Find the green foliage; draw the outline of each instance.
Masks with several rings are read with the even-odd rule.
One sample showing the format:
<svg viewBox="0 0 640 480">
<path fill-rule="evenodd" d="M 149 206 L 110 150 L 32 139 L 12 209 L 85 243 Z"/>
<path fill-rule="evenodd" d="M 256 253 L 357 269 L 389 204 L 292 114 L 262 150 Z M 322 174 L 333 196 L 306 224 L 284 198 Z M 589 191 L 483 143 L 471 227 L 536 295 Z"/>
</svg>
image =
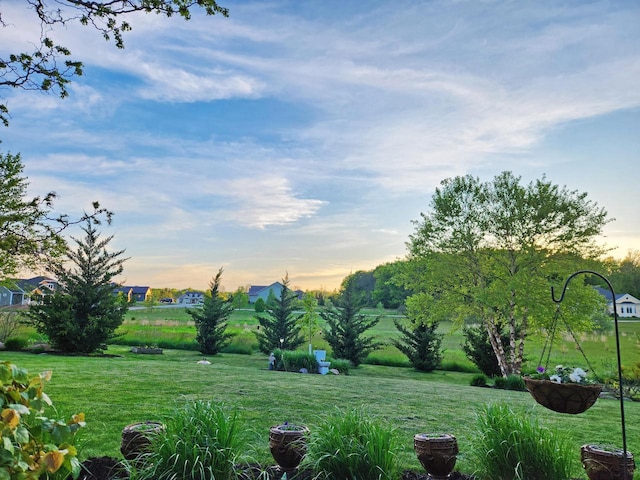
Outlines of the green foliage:
<svg viewBox="0 0 640 480">
<path fill-rule="evenodd" d="M 630 250 L 624 258 L 619 262 L 612 261 L 610 268 L 609 280 L 612 284 L 616 293 L 620 294 L 627 293 L 637 298 L 640 298 L 640 250 Z"/>
<path fill-rule="evenodd" d="M 484 387 L 487 386 L 487 376 L 483 374 L 478 374 L 473 376 L 470 382 L 470 386 L 480 387 Z"/>
<path fill-rule="evenodd" d="M 325 331 L 324 338 L 331 347 L 335 357 L 350 360 L 354 366 L 360 365 L 371 351 L 375 350 L 381 343 L 375 341 L 373 337 L 362 335 L 379 322 L 380 317 L 370 319 L 359 313 L 360 305 L 351 288 L 346 288 L 336 300 L 336 306 L 327 308 L 320 312 L 320 316 L 326 323 L 328 327 Z"/>
<path fill-rule="evenodd" d="M 391 309 L 401 309 L 406 299 L 412 292 L 406 289 L 402 284 L 401 273 L 406 261 L 397 261 L 380 265 L 374 269 L 373 274 L 375 282 L 372 294 L 372 302 L 377 303 L 381 303 L 384 308 Z"/>
<path fill-rule="evenodd" d="M 7 306 L 5 307 L 0 307 L 0 342 L 4 342 L 18 332 L 21 326 L 20 312 L 12 307 Z"/>
<path fill-rule="evenodd" d="M 348 375 L 351 367 L 351 363 L 349 360 L 341 359 L 336 359 L 329 357 L 325 357 L 331 364 L 330 368 L 338 370 L 340 374 Z"/>
<path fill-rule="evenodd" d="M 520 391 L 527 391 L 523 378 L 519 375 L 511 374 L 507 376 L 506 381 L 505 387 L 507 390 Z"/>
<path fill-rule="evenodd" d="M 301 315 L 295 314 L 295 295 L 289 288 L 289 280 L 287 274 L 283 280 L 283 289 L 281 290 L 280 297 L 267 302 L 267 315 L 257 315 L 256 318 L 262 328 L 255 333 L 258 340 L 259 350 L 264 353 L 268 354 L 278 348 L 289 350 L 294 350 L 305 342 L 304 338 L 300 335 L 301 329 L 299 322 Z"/>
<path fill-rule="evenodd" d="M 529 414 L 515 412 L 505 402 L 483 406 L 477 414 L 476 429 L 469 454 L 477 470 L 475 474 L 479 480 L 566 480 L 572 477 L 576 456 L 566 436 L 554 430 L 541 426 L 538 420 Z"/>
<path fill-rule="evenodd" d="M 176 409 L 174 414 L 166 420 L 166 429 L 152 439 L 151 451 L 144 459 L 144 464 L 136 473 L 135 477 L 141 480 L 211 480 L 215 479 L 226 480 L 235 479 L 235 466 L 239 461 L 245 445 L 240 424 L 235 410 L 229 412 L 225 405 L 202 401 L 194 401 Z"/>
<path fill-rule="evenodd" d="M 314 355 L 311 355 L 304 351 L 297 350 L 291 351 L 287 350 L 275 349 L 273 352 L 276 359 L 275 364 L 275 369 L 280 371 L 295 372 L 299 372 L 302 368 L 306 369 L 309 373 L 318 373 L 318 364 Z"/>
<path fill-rule="evenodd" d="M 493 387 L 497 389 L 499 389 L 506 390 L 507 386 L 507 379 L 508 378 L 499 376 L 494 378 L 494 383 Z"/>
<path fill-rule="evenodd" d="M 377 302 L 373 302 L 372 297 L 375 284 L 375 279 L 372 271 L 358 271 L 345 277 L 342 282 L 341 287 L 341 291 L 349 290 L 354 299 L 354 301 L 363 307 L 374 307 Z"/>
<path fill-rule="evenodd" d="M 219 294 L 219 289 L 223 270 L 221 267 L 214 278 L 210 283 L 210 296 L 205 296 L 204 303 L 201 308 L 193 309 L 188 309 L 187 313 L 193 318 L 197 332 L 196 339 L 200 347 L 199 351 L 204 354 L 209 355 L 215 355 L 229 345 L 231 338 L 235 335 L 226 331 L 229 318 L 233 312 L 233 305 L 222 299 Z"/>
<path fill-rule="evenodd" d="M 263 313 L 266 309 L 266 305 L 265 301 L 261 298 L 258 298 L 255 303 L 254 305 L 254 309 L 256 313 Z"/>
<path fill-rule="evenodd" d="M 75 415 L 67 422 L 45 417 L 45 411 L 53 408 L 51 401 L 44 391 L 45 382 L 51 379 L 51 371 L 33 376 L 29 375 L 27 370 L 5 361 L 0 364 L 0 406 L 1 410 L 0 421 L 2 442 L 0 444 L 0 478 L 11 480 L 36 480 L 55 475 L 64 478 L 70 474 L 76 475 L 81 471 L 74 442 L 77 431 L 85 425 L 83 413 Z"/>
<path fill-rule="evenodd" d="M 5 349 L 9 351 L 19 351 L 25 349 L 29 343 L 26 339 L 19 337 L 10 337 L 5 342 Z"/>
<path fill-rule="evenodd" d="M 398 477 L 399 469 L 397 456 L 401 446 L 396 431 L 386 423 L 368 414 L 362 409 L 353 409 L 346 411 L 338 410 L 324 419 L 321 423 L 312 429 L 305 462 L 323 479 L 394 480 Z"/>
<path fill-rule="evenodd" d="M 301 303 L 304 310 L 304 314 L 300 319 L 300 324 L 307 335 L 308 333 L 309 345 L 309 352 L 312 348 L 312 342 L 313 336 L 321 331 L 318 324 L 318 319 L 316 312 L 318 305 L 318 301 L 312 293 L 305 293 L 302 299 Z"/>
<path fill-rule="evenodd" d="M 604 251 L 594 241 L 608 222 L 606 211 L 587 199 L 587 194 L 560 188 L 543 178 L 522 186 L 521 179 L 510 172 L 503 172 L 487 183 L 469 175 L 444 180 L 434 194 L 427 213 L 423 213 L 409 242 L 410 262 L 404 275 L 406 288 L 432 295 L 435 301 L 433 315 L 454 314 L 459 321 L 469 316 L 480 318 L 487 329 L 502 375 L 521 373 L 525 339 L 530 329 L 548 328 L 554 316 L 555 304 L 549 300 L 549 286 L 558 285 L 574 270 L 593 266 Z M 602 299 L 591 287 L 576 283 L 563 303 L 565 319 L 574 331 L 588 328 L 591 315 L 602 307 Z M 509 345 L 515 346 L 516 352 L 507 352 L 497 325 L 506 325 L 509 336 Z"/>
<path fill-rule="evenodd" d="M 462 348 L 466 355 L 478 368 L 481 372 L 490 377 L 501 375 L 501 371 L 494 351 L 490 342 L 489 333 L 484 325 L 478 325 L 474 326 L 467 326 L 463 327 L 463 332 L 465 339 Z M 509 346 L 509 336 L 503 333 L 503 325 L 497 325 L 496 327 L 501 339 L 502 345 Z"/>
<path fill-rule="evenodd" d="M 123 272 L 123 264 L 126 258 L 119 258 L 124 251 L 107 251 L 107 246 L 113 237 L 101 238 L 89 219 L 82 229 L 86 235 L 83 240 L 73 239 L 77 245 L 77 251 L 67 250 L 66 255 L 70 267 L 59 264 L 53 265 L 52 269 L 62 289 L 51 295 L 45 296 L 42 303 L 30 305 L 28 316 L 38 332 L 47 336 L 54 347 L 64 352 L 92 353 L 99 349 L 114 336 L 114 332 L 122 323 L 128 308 L 126 300 L 123 296 L 114 296 L 112 279 Z"/>
<path fill-rule="evenodd" d="M 441 346 L 443 335 L 436 333 L 438 326 L 438 322 L 434 322 L 429 324 L 412 320 L 409 327 L 404 326 L 400 321 L 394 318 L 394 324 L 401 334 L 400 339 L 392 339 L 392 343 L 405 355 L 416 369 L 421 371 L 430 372 L 439 367 L 442 360 Z"/>
<path fill-rule="evenodd" d="M 20 155 L 4 154 L 0 153 L 0 282 L 15 275 L 21 270 L 34 270 L 53 260 L 60 258 L 65 253 L 66 243 L 61 233 L 70 226 L 89 219 L 97 220 L 103 213 L 110 222 L 111 212 L 100 208 L 97 202 L 93 204 L 94 210 L 91 214 L 85 214 L 78 220 L 72 221 L 67 215 L 54 215 L 51 210 L 57 195 L 51 192 L 42 197 L 26 198 L 28 182 L 26 177 L 22 177 L 24 169 Z M 0 72 L 4 69 L 0 65 Z"/>
</svg>

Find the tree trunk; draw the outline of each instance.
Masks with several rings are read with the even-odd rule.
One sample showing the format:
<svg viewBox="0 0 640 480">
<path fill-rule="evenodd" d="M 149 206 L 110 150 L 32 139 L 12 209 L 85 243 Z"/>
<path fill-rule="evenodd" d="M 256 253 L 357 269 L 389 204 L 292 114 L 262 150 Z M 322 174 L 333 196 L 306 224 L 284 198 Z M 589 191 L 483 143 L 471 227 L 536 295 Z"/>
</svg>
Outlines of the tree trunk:
<svg viewBox="0 0 640 480">
<path fill-rule="evenodd" d="M 500 369 L 502 374 L 505 379 L 509 373 L 506 357 L 498 329 L 496 327 L 494 319 L 485 320 L 485 326 L 489 335 L 490 342 L 497 360 Z"/>
</svg>

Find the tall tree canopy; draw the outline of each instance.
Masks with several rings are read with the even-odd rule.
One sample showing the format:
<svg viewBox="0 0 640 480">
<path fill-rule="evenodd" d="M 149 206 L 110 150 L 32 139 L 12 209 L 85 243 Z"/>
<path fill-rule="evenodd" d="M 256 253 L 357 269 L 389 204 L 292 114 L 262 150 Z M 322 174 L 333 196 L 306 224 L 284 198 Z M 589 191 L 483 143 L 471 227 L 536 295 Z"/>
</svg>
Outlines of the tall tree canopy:
<svg viewBox="0 0 640 480">
<path fill-rule="evenodd" d="M 543 178 L 525 185 L 510 172 L 504 172 L 485 184 L 471 175 L 444 180 L 433 195 L 428 213 L 422 213 L 408 244 L 410 260 L 405 279 L 408 287 L 415 292 L 427 293 L 433 297 L 433 314 L 452 315 L 459 319 L 472 314 L 482 319 L 503 375 L 521 372 L 525 338 L 529 329 L 549 327 L 556 308 L 550 297 L 550 284 L 559 284 L 576 269 L 587 267 L 604 253 L 594 241 L 608 221 L 606 211 L 587 199 L 587 194 L 559 187 Z M 577 327 L 601 305 L 602 299 L 589 287 L 576 283 L 563 303 L 564 320 Z M 508 328 L 510 346 L 504 347 L 498 327 L 502 323 Z"/>
<path fill-rule="evenodd" d="M 228 10 L 218 5 L 215 0 L 113 0 L 97 1 L 75 0 L 26 0 L 25 4 L 33 10 L 35 20 L 40 26 L 40 37 L 31 39 L 24 47 L 30 49 L 22 52 L 2 53 L 0 57 L 0 87 L 11 87 L 29 90 L 52 91 L 65 98 L 68 94 L 67 87 L 72 78 L 83 74 L 83 62 L 71 58 L 71 50 L 55 41 L 55 29 L 73 22 L 95 28 L 107 41 L 113 40 L 118 48 L 124 48 L 123 33 L 133 28 L 127 20 L 136 12 L 155 13 L 169 17 L 177 15 L 189 20 L 194 9 L 201 8 L 209 15 L 220 14 L 228 17 Z M 9 114 L 6 101 L 0 101 L 0 121 L 8 126 Z M 11 28 L 12 19 L 6 17 L 6 10 L 2 9 L 0 13 L 0 28 Z"/>
<path fill-rule="evenodd" d="M 56 194 L 52 191 L 41 197 L 27 198 L 27 178 L 23 176 L 23 166 L 20 155 L 4 154 L 0 153 L 0 282 L 14 276 L 22 269 L 37 269 L 45 263 L 59 258 L 65 253 L 66 243 L 61 233 L 71 225 L 91 220 L 98 223 L 101 216 L 110 222 L 112 214 L 94 202 L 92 212 L 73 220 L 66 215 L 55 214 L 52 209 Z"/>
</svg>

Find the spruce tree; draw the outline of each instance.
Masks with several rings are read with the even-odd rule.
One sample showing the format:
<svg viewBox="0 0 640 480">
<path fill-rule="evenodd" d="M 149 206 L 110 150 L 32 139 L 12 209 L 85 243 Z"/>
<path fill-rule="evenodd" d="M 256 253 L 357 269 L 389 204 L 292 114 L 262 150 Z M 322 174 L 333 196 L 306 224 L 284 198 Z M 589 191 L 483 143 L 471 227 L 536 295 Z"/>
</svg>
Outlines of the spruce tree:
<svg viewBox="0 0 640 480">
<path fill-rule="evenodd" d="M 325 338 L 331 347 L 334 357 L 349 360 L 355 366 L 360 365 L 366 358 L 369 353 L 382 345 L 372 337 L 362 335 L 379 322 L 380 317 L 371 318 L 359 313 L 361 306 L 353 289 L 347 285 L 336 301 L 336 305 L 320 312 L 320 316 L 324 319 L 329 328 L 325 330 Z"/>
<path fill-rule="evenodd" d="M 421 371 L 430 372 L 436 369 L 440 364 L 442 360 L 441 344 L 443 335 L 436 333 L 439 322 L 428 323 L 420 321 L 412 320 L 410 326 L 406 326 L 394 319 L 394 324 L 401 334 L 400 338 L 392 340 L 393 345 L 405 355 L 416 369 Z"/>
<path fill-rule="evenodd" d="M 267 302 L 266 307 L 266 315 L 257 315 L 256 318 L 262 328 L 256 333 L 260 351 L 267 354 L 278 348 L 285 350 L 294 350 L 305 342 L 305 340 L 300 333 L 302 327 L 299 322 L 303 314 L 295 314 L 296 298 L 295 294 L 289 289 L 289 280 L 287 274 L 283 280 L 283 288 L 281 291 L 280 296 Z"/>
<path fill-rule="evenodd" d="M 209 355 L 217 355 L 223 348 L 227 346 L 234 335 L 226 332 L 228 321 L 234 309 L 233 304 L 225 301 L 219 295 L 219 289 L 223 270 L 221 267 L 214 278 L 210 283 L 211 296 L 205 298 L 202 308 L 194 309 L 188 309 L 187 312 L 193 318 L 197 331 L 196 340 L 200 346 L 199 351 L 204 354 Z"/>
<path fill-rule="evenodd" d="M 114 286 L 112 279 L 123 272 L 123 263 L 128 259 L 121 257 L 125 250 L 110 252 L 105 249 L 114 236 L 101 239 L 91 220 L 87 220 L 85 226 L 81 228 L 86 234 L 83 239 L 72 238 L 78 247 L 75 251 L 68 249 L 66 253 L 67 267 L 62 263 L 52 265 L 51 270 L 58 280 L 60 288 L 54 295 L 45 296 L 41 304 L 31 304 L 28 315 L 39 334 L 45 335 L 54 348 L 67 353 L 91 353 L 97 351 L 113 336 L 116 329 L 122 324 L 124 316 L 128 309 L 128 303 L 124 297 L 114 295 Z"/>
</svg>

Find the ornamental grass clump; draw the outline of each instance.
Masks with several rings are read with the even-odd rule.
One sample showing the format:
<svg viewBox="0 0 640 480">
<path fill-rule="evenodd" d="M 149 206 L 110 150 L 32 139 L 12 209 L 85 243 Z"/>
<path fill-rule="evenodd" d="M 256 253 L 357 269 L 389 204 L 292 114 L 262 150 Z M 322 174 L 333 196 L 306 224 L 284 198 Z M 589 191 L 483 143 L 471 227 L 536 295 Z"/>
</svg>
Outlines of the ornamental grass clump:
<svg viewBox="0 0 640 480">
<path fill-rule="evenodd" d="M 568 480 L 577 465 L 573 448 L 567 437 L 556 431 L 540 425 L 537 419 L 527 413 L 513 411 L 507 404 L 499 403 L 483 406 L 477 416 L 476 429 L 469 454 L 471 464 L 475 465 L 477 470 L 473 474 L 480 480 Z"/>
<path fill-rule="evenodd" d="M 338 410 L 325 418 L 323 422 L 312 429 L 304 464 L 316 472 L 318 479 L 396 480 L 399 472 L 398 455 L 400 444 L 396 431 L 381 421 L 370 416 L 363 409 L 353 409 L 345 412 Z"/>
<path fill-rule="evenodd" d="M 148 479 L 161 480 L 229 480 L 236 478 L 236 466 L 240 461 L 240 456 L 246 445 L 242 438 L 236 411 L 228 412 L 224 405 L 201 401 L 191 402 L 176 410 L 175 414 L 166 421 L 166 430 L 153 438 L 150 453 L 144 455 L 141 466 L 132 465 L 133 473 L 132 477 L 142 480 Z"/>
</svg>

